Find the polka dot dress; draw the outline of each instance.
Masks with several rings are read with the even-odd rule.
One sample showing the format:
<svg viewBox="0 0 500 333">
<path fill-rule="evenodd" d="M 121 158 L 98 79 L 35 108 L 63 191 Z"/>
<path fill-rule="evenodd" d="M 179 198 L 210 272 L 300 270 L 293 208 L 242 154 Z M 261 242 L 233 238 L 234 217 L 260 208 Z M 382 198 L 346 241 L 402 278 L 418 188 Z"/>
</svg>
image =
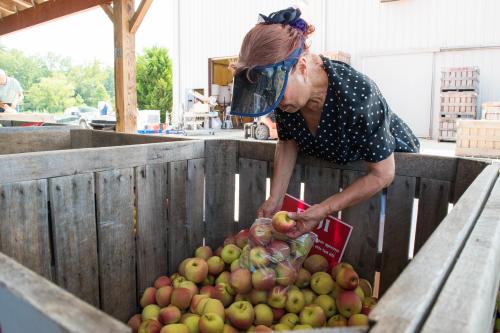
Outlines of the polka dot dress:
<svg viewBox="0 0 500 333">
<path fill-rule="evenodd" d="M 324 68 L 328 76 L 329 86 L 319 124 L 315 136 L 311 133 L 301 113 L 288 113 L 279 109 L 275 111 L 279 140 L 295 140 L 301 152 L 305 154 L 340 164 L 344 164 L 350 161 L 363 160 L 370 162 L 377 162 L 385 159 L 393 152 L 418 152 L 420 145 L 418 140 L 407 125 L 394 113 L 390 109 L 375 83 L 371 79 L 357 71 L 347 64 L 322 57 Z"/>
</svg>

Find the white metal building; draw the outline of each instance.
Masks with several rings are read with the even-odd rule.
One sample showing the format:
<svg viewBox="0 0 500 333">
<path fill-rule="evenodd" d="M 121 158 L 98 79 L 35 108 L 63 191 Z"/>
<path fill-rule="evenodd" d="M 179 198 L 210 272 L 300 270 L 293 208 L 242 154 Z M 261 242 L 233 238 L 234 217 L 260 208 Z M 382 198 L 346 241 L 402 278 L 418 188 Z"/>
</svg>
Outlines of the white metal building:
<svg viewBox="0 0 500 333">
<path fill-rule="evenodd" d="M 500 8 L 500 0 L 397 0 L 393 1 L 373 0 L 247 0 L 176 0 L 174 8 L 173 31 L 177 53 L 173 54 L 175 66 L 174 83 L 174 112 L 178 111 L 185 89 L 196 88 L 208 89 L 208 58 L 237 55 L 244 35 L 256 23 L 259 12 L 264 14 L 293 5 L 299 6 L 303 10 L 305 19 L 317 27 L 312 39 L 312 49 L 317 52 L 342 50 L 351 54 L 353 66 L 374 78 L 394 111 L 400 115 L 420 137 L 437 137 L 438 126 L 440 76 L 442 67 L 461 66 L 478 66 L 480 70 L 480 102 L 500 101 L 500 22 L 498 15 Z"/>
</svg>

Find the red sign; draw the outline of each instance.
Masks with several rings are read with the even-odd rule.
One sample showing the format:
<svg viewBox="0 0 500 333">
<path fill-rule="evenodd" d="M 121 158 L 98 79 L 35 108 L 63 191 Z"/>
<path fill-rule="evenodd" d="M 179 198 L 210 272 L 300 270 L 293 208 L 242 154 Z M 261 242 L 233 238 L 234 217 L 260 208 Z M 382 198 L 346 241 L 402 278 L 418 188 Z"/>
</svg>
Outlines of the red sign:
<svg viewBox="0 0 500 333">
<path fill-rule="evenodd" d="M 330 267 L 334 266 L 341 261 L 343 255 L 352 231 L 353 227 L 332 216 L 328 216 L 318 224 L 316 228 L 312 231 L 319 237 L 308 255 L 316 254 L 320 254 L 328 260 Z M 310 205 L 301 200 L 286 194 L 284 200 L 283 205 L 281 209 L 290 212 L 302 212 L 311 206 Z"/>
</svg>

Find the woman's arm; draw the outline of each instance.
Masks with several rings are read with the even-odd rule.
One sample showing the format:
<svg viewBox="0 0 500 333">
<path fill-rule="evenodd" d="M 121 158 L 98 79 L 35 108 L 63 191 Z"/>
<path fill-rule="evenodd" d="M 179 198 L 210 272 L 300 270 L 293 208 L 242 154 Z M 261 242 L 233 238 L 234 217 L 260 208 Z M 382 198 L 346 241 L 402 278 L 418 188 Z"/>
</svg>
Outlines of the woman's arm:
<svg viewBox="0 0 500 333">
<path fill-rule="evenodd" d="M 261 206 L 258 211 L 258 217 L 272 217 L 281 207 L 295 164 L 297 157 L 297 153 L 298 149 L 295 140 L 284 140 L 286 141 L 279 140 L 276 146 L 274 160 L 274 164 L 270 195 L 270 196 Z"/>
<path fill-rule="evenodd" d="M 334 194 L 319 204 L 314 205 L 302 213 L 289 213 L 289 216 L 297 221 L 297 228 L 290 233 L 289 236 L 296 237 L 306 232 L 310 231 L 324 218 L 328 215 L 354 205 L 369 198 L 384 188 L 390 185 L 395 176 L 395 169 L 394 154 L 391 154 L 389 157 L 379 162 L 374 163 L 366 162 L 368 170 L 367 174 L 359 178 L 341 192 Z"/>
</svg>

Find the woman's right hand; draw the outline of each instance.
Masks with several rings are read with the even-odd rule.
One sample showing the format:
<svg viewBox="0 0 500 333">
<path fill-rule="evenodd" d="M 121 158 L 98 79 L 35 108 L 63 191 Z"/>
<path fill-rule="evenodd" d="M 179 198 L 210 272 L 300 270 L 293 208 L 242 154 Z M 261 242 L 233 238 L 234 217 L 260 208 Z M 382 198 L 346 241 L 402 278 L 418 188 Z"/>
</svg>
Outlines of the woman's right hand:
<svg viewBox="0 0 500 333">
<path fill-rule="evenodd" d="M 273 217 L 275 213 L 279 211 L 283 203 L 283 199 L 278 199 L 271 197 L 269 197 L 259 208 L 257 214 L 259 218 L 265 217 L 263 218 L 271 218 Z"/>
</svg>

